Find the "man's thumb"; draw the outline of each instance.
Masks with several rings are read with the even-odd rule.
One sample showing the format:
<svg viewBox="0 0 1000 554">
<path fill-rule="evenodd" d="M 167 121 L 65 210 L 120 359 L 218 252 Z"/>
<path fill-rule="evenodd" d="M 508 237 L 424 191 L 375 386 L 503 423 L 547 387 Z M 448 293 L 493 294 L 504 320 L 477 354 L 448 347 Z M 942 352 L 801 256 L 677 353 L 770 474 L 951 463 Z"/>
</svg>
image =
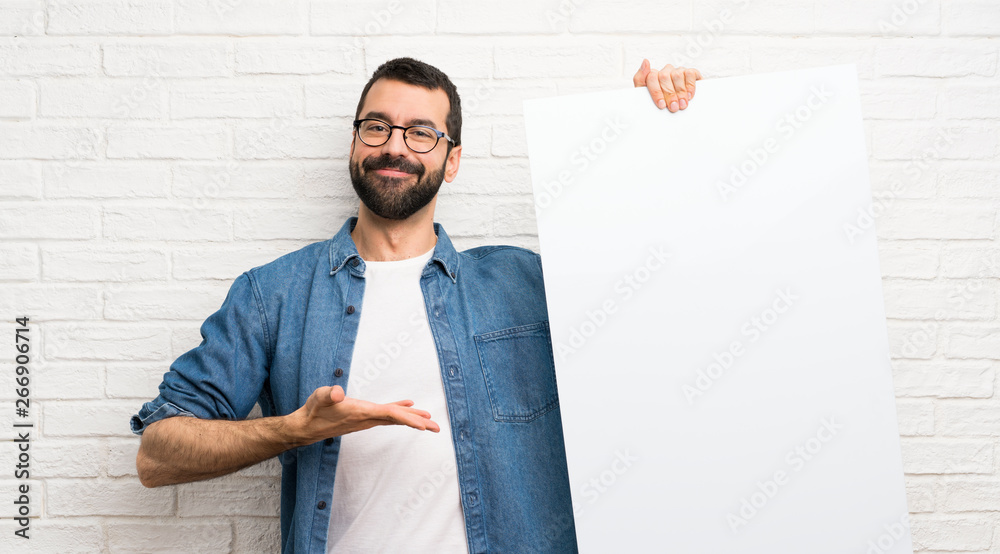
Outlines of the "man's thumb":
<svg viewBox="0 0 1000 554">
<path fill-rule="evenodd" d="M 330 398 L 333 404 L 341 402 L 345 399 L 346 395 L 344 389 L 340 385 L 336 385 L 331 387 L 330 394 Z"/>
</svg>

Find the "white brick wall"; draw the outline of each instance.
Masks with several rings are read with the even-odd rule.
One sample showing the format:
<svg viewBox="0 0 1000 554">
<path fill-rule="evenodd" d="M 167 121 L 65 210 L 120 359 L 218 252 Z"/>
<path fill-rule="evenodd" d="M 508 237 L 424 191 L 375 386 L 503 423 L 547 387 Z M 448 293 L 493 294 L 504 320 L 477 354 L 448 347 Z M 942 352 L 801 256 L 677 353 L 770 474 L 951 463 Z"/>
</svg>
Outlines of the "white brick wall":
<svg viewBox="0 0 1000 554">
<path fill-rule="evenodd" d="M 918 553 L 1000 552 L 1000 402 L 995 387 L 1000 363 L 1000 38 L 1000 6 L 993 0 L 516 0 L 495 3 L 458 0 L 79 0 L 72 2 L 0 1 L 0 312 L 6 330 L 17 315 L 31 315 L 34 336 L 32 482 L 34 518 L 30 542 L 12 538 L 12 521 L 0 520 L 0 552 L 276 552 L 279 466 L 273 461 L 210 482 L 149 490 L 139 485 L 133 464 L 138 442 L 128 431 L 128 416 L 152 396 L 168 363 L 200 341 L 198 327 L 240 272 L 333 233 L 357 205 L 345 170 L 351 120 L 361 87 L 379 62 L 408 54 L 437 65 L 457 82 L 465 104 L 465 158 L 457 181 L 445 186 L 436 213 L 460 247 L 502 242 L 537 248 L 520 102 L 525 98 L 629 86 L 642 57 L 694 66 L 710 77 L 856 62 L 860 76 L 874 191 L 893 195 L 877 221 L 903 454 L 914 541 Z M 0 423 L 6 436 L 11 420 L 13 366 L 0 365 Z M 14 442 L 0 441 L 4 506 L 13 489 Z"/>
</svg>

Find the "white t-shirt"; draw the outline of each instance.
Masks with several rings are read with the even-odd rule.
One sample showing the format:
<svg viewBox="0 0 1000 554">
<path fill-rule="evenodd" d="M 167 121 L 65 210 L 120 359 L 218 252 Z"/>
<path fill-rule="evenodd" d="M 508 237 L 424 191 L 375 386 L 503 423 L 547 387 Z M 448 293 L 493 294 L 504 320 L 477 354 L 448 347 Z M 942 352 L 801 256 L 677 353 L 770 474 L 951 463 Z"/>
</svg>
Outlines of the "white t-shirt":
<svg viewBox="0 0 1000 554">
<path fill-rule="evenodd" d="M 336 471 L 327 546 L 327 553 L 427 552 L 444 553 L 468 553 L 468 547 L 453 445 L 440 366 L 428 322 L 419 279 L 423 268 L 432 255 L 433 249 L 418 257 L 397 261 L 366 261 L 364 298 L 346 392 L 348 396 L 381 404 L 408 399 L 414 401 L 414 407 L 428 411 L 441 430 L 435 433 L 398 425 L 379 426 L 342 436 Z"/>
</svg>

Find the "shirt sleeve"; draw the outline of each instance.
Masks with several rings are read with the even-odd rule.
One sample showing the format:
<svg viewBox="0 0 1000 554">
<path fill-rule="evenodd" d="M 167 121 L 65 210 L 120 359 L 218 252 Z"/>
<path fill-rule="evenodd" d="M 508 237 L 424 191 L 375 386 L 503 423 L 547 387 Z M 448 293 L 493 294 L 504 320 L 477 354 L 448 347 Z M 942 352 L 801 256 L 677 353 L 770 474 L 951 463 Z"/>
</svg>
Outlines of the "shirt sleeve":
<svg viewBox="0 0 1000 554">
<path fill-rule="evenodd" d="M 233 282 L 221 307 L 204 321 L 200 328 L 202 342 L 175 360 L 161 382 L 158 396 L 150 402 L 145 403 L 130 421 L 132 432 L 140 435 L 149 424 L 168 417 L 185 416 L 207 419 L 243 419 L 248 415 L 260 395 L 268 375 L 269 363 L 266 320 L 249 273 L 244 272 Z"/>
</svg>

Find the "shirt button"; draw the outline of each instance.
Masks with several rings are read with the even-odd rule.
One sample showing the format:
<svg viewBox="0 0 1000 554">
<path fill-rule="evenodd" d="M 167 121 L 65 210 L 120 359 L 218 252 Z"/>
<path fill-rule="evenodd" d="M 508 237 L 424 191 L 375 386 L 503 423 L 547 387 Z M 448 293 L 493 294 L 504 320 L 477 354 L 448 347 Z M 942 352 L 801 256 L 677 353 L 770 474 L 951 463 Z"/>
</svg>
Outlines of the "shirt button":
<svg viewBox="0 0 1000 554">
<path fill-rule="evenodd" d="M 325 501 L 321 501 L 317 503 L 317 508 L 321 510 L 326 508 L 326 503 Z"/>
<path fill-rule="evenodd" d="M 471 491 L 468 495 L 469 502 L 470 506 L 475 506 L 477 503 L 478 497 L 476 493 Z"/>
<path fill-rule="evenodd" d="M 450 277 L 454 279 L 455 277 L 455 272 L 452 271 L 450 274 Z"/>
<path fill-rule="evenodd" d="M 461 440 L 465 440 L 465 435 L 464 431 L 460 431 L 459 438 Z"/>
<path fill-rule="evenodd" d="M 359 261 L 357 258 L 353 258 L 350 263 L 351 265 L 351 266 L 355 267 L 359 265 Z"/>
<path fill-rule="evenodd" d="M 355 308 L 353 305 L 349 305 L 346 310 L 348 314 L 352 314 L 355 312 Z"/>
<path fill-rule="evenodd" d="M 336 368 L 334 374 L 334 376 L 339 378 L 340 377 L 343 375 L 343 371 L 342 368 Z"/>
<path fill-rule="evenodd" d="M 324 444 L 328 446 L 332 445 L 334 441 L 334 438 L 328 438 L 324 440 Z"/>
<path fill-rule="evenodd" d="M 456 374 L 456 368 L 453 366 L 452 365 L 449 369 L 449 376 L 454 377 Z"/>
</svg>

